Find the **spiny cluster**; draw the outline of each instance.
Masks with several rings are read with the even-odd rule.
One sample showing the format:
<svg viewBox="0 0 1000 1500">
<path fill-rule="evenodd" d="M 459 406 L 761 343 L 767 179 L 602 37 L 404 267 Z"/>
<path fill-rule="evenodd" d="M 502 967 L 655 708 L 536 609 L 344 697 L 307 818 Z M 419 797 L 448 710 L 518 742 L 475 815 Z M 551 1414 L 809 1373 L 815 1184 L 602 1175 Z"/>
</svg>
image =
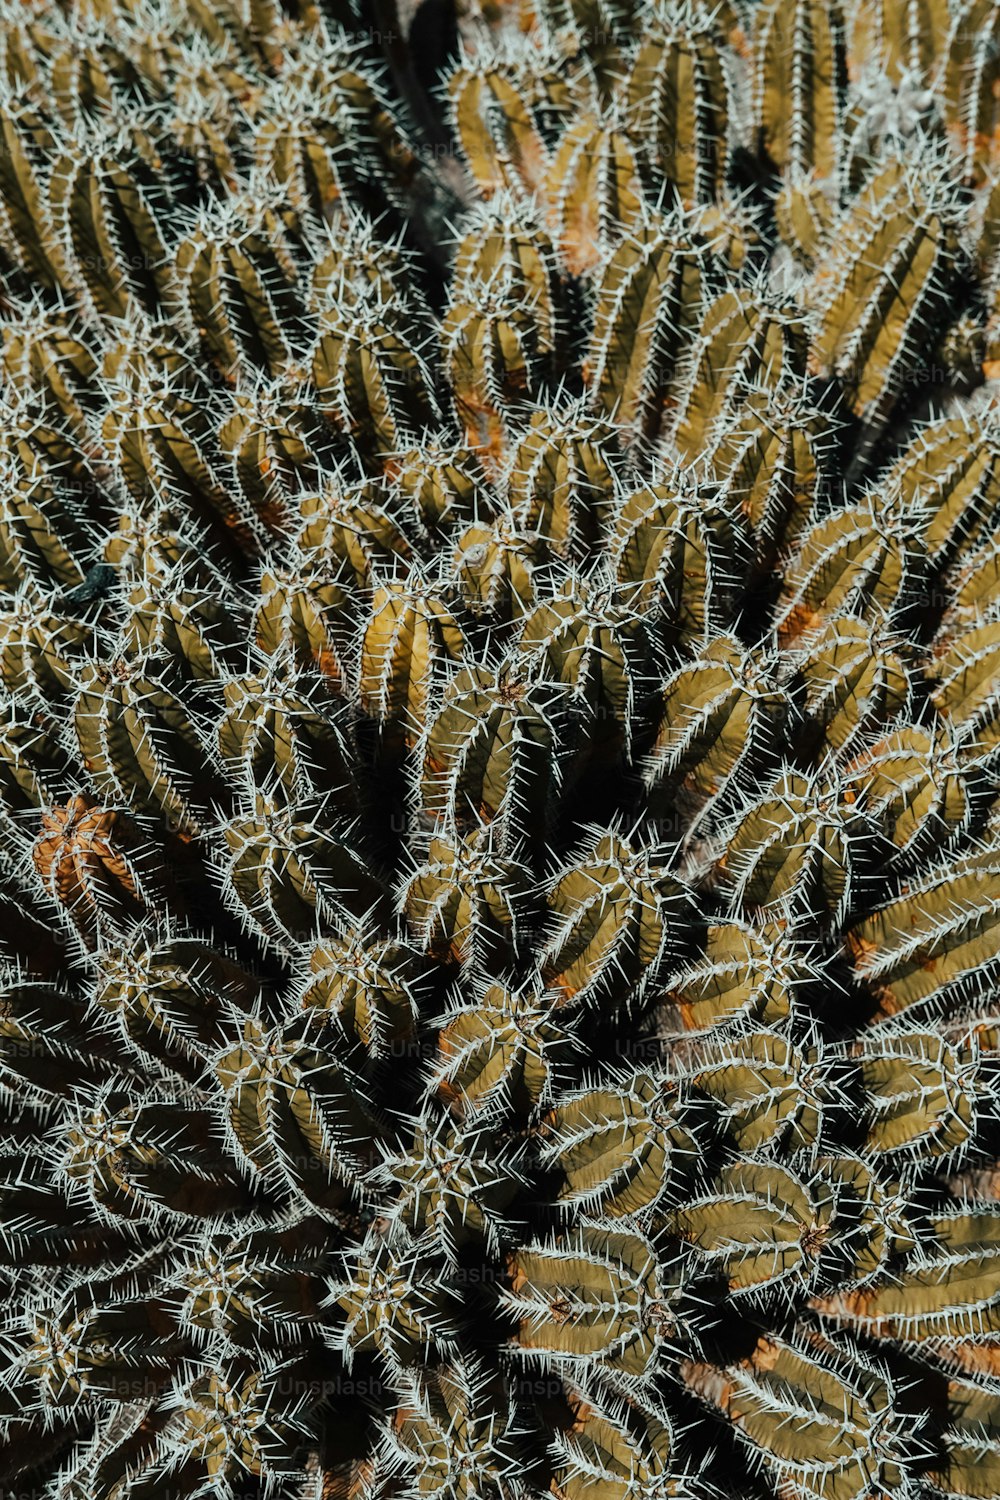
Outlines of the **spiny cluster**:
<svg viewBox="0 0 1000 1500">
<path fill-rule="evenodd" d="M 992 0 L 723 0 L 467 0 L 456 21 L 428 1 L 408 19 L 349 0 L 83 0 L 75 7 L 6 0 L 0 27 L 0 826 L 4 855 L 0 1007 L 0 1493 L 22 1500 L 532 1500 L 712 1500 L 988 1500 L 1000 1490 L 1000 891 L 1000 414 L 1000 6 Z"/>
</svg>

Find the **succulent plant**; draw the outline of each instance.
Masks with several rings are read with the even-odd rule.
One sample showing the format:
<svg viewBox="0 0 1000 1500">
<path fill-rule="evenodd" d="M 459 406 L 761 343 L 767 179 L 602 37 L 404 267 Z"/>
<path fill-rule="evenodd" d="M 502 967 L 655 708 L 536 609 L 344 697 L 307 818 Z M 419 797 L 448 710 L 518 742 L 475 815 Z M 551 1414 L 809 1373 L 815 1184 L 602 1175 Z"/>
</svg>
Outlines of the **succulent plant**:
<svg viewBox="0 0 1000 1500">
<path fill-rule="evenodd" d="M 0 12 L 0 1334 L 0 1497 L 43 1500 L 993 1500 L 1000 1486 L 1000 451 L 1000 7 L 992 0 L 378 0 L 84 0 L 56 7 L 6 0 Z"/>
</svg>

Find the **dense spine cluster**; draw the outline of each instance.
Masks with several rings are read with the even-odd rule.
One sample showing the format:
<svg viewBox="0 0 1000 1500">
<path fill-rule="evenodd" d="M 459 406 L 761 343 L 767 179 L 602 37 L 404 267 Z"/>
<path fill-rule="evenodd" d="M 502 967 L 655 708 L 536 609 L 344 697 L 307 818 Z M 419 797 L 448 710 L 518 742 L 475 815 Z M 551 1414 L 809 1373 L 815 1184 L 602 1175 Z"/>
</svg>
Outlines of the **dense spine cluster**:
<svg viewBox="0 0 1000 1500">
<path fill-rule="evenodd" d="M 23 1500 L 988 1500 L 1000 1490 L 1000 563 L 1000 7 L 988 0 L 469 0 L 406 11 L 365 0 L 4 0 L 0 54 L 0 1495 Z"/>
</svg>

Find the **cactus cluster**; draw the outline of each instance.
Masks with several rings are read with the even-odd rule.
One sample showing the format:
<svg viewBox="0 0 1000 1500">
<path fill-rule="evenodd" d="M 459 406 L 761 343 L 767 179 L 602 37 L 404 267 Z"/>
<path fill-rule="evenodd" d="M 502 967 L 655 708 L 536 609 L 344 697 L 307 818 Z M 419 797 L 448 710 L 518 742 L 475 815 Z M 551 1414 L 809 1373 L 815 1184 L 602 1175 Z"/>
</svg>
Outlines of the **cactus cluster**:
<svg viewBox="0 0 1000 1500">
<path fill-rule="evenodd" d="M 0 73 L 0 1494 L 7 1500 L 992 1500 L 1000 1488 L 1000 5 L 984 0 L 431 0 L 398 14 L 388 0 L 1 0 Z"/>
</svg>

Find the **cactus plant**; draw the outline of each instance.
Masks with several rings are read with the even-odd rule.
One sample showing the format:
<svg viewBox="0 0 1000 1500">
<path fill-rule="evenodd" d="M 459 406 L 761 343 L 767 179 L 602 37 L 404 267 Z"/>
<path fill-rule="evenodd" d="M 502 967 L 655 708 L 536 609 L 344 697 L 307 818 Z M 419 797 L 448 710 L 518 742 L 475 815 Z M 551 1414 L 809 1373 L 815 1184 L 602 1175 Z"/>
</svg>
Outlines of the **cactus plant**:
<svg viewBox="0 0 1000 1500">
<path fill-rule="evenodd" d="M 6 0 L 0 32 L 0 1370 L 0 1496 L 48 1500 L 992 1500 L 1000 1483 L 1000 1013 L 1000 402 L 999 8 L 994 0 L 378 0 L 85 0 L 57 7 Z"/>
</svg>

